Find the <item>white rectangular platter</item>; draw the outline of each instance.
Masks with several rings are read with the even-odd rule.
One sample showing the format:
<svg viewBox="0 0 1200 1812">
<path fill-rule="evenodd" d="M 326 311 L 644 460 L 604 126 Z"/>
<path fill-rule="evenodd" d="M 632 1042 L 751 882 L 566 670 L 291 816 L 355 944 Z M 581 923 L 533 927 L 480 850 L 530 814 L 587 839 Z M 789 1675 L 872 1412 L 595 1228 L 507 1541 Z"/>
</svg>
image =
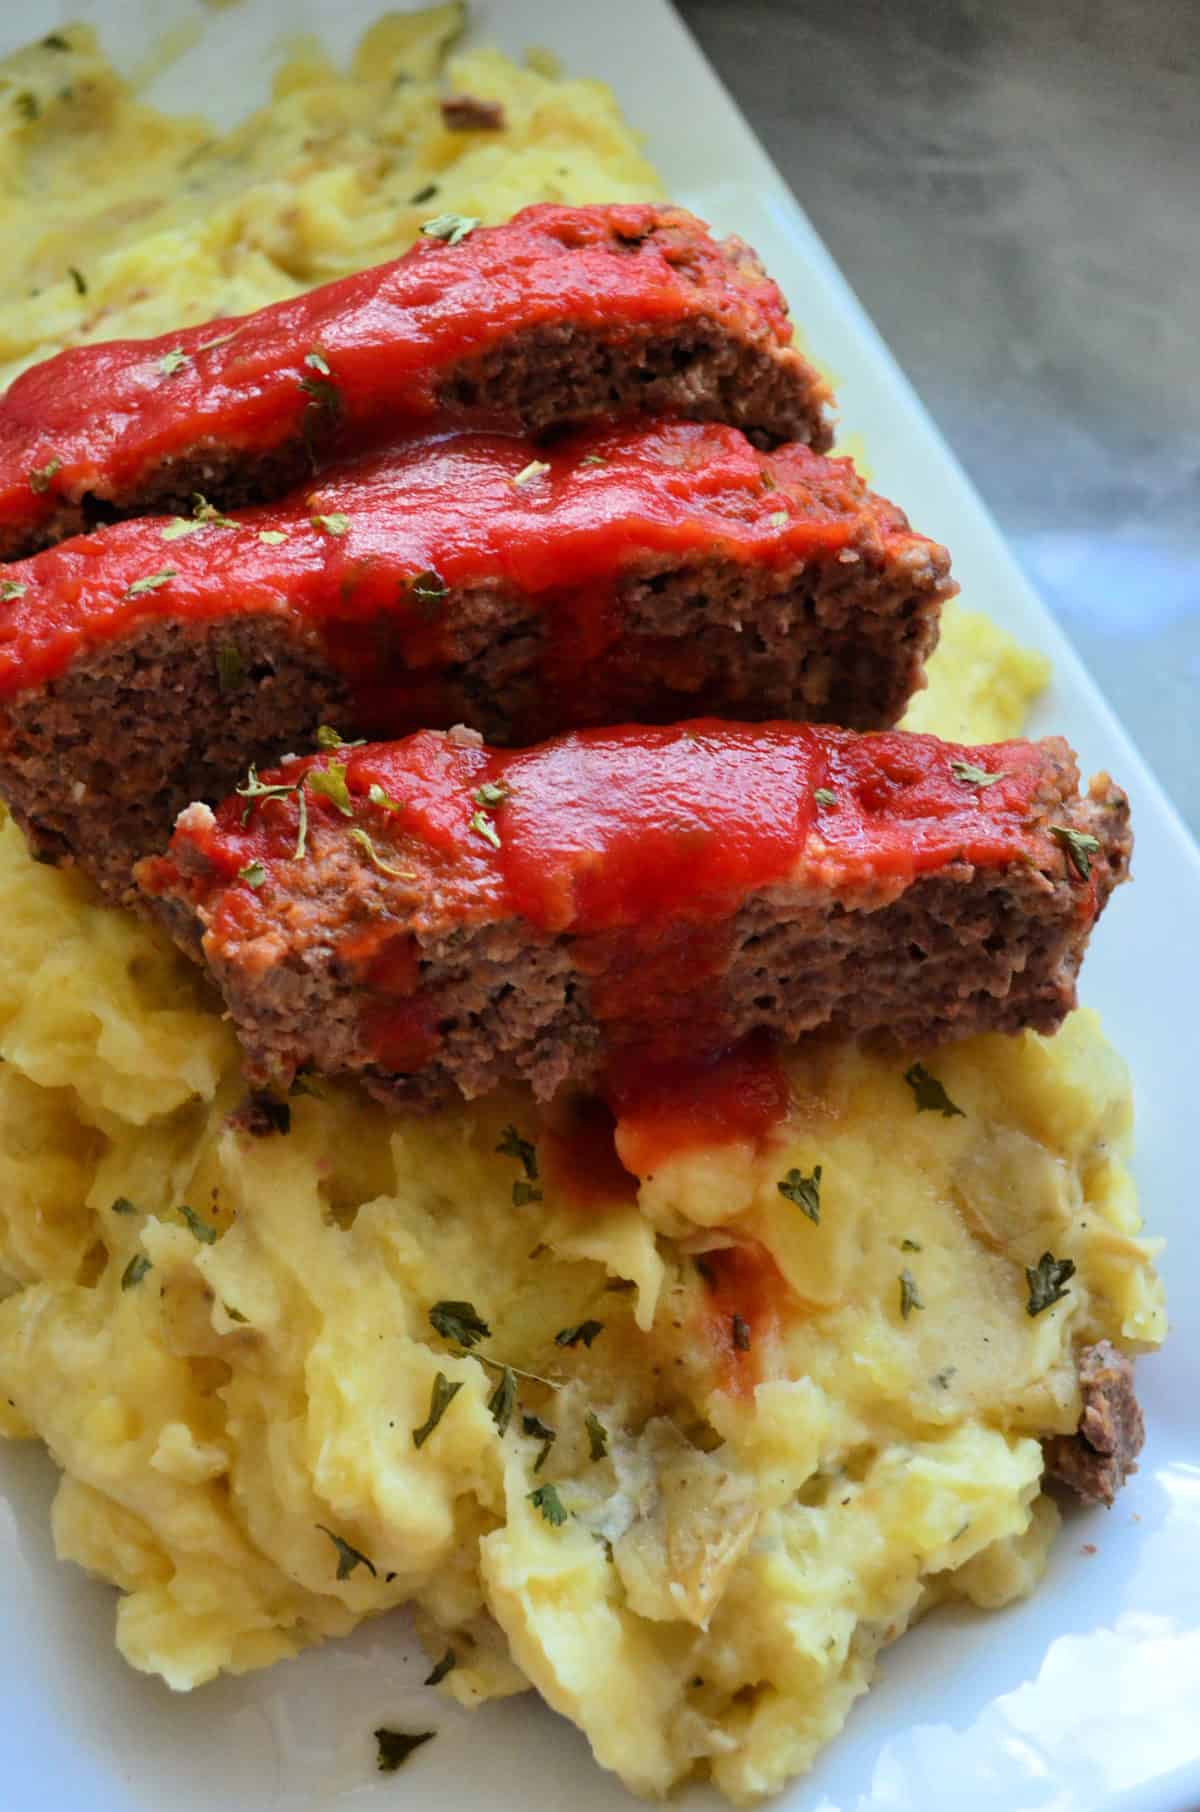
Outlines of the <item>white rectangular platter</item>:
<svg viewBox="0 0 1200 1812">
<path fill-rule="evenodd" d="M 665 0 L 475 0 L 475 33 L 512 51 L 545 43 L 575 72 L 609 81 L 674 196 L 724 231 L 736 230 L 756 246 L 789 297 L 810 349 L 836 374 L 842 426 L 868 449 L 873 481 L 951 548 L 965 599 L 1053 658 L 1055 676 L 1033 728 L 1066 733 L 1087 772 L 1108 766 L 1133 797 L 1137 884 L 1118 899 L 1097 935 L 1083 990 L 1136 1075 L 1139 1118 L 1138 1178 L 1150 1231 L 1169 1236 L 1164 1266 L 1174 1329 L 1167 1349 L 1140 1369 L 1150 1438 L 1140 1472 L 1111 1511 L 1069 1516 L 1046 1582 L 1032 1601 L 996 1615 L 937 1615 L 884 1654 L 879 1681 L 817 1768 L 779 1803 L 796 1812 L 1190 1812 L 1200 1804 L 1200 1232 L 1191 1146 L 1200 1058 L 1200 853 L 1042 604 L 807 220 Z M 420 1687 L 426 1664 L 403 1620 L 387 1620 L 275 1670 L 180 1697 L 127 1669 L 112 1649 L 113 1592 L 54 1562 L 47 1521 L 54 1469 L 39 1451 L 3 1449 L 0 1464 L 0 1805 L 10 1812 L 383 1812 L 485 1812 L 627 1812 L 633 1801 L 593 1765 L 581 1737 L 528 1696 L 466 1715 Z M 83 0 L 75 6 L 12 0 L 0 10 L 0 51 L 77 17 L 97 25 L 117 63 L 132 68 L 171 23 L 201 17 L 202 39 L 155 82 L 152 99 L 229 123 L 261 100 L 282 36 L 310 29 L 345 53 L 384 0 L 256 0 L 217 10 L 179 0 Z M 441 1732 L 393 1779 L 376 1774 L 370 1730 L 380 1722 Z M 955 297 L 929 295 L 929 308 L 954 308 Z"/>
</svg>

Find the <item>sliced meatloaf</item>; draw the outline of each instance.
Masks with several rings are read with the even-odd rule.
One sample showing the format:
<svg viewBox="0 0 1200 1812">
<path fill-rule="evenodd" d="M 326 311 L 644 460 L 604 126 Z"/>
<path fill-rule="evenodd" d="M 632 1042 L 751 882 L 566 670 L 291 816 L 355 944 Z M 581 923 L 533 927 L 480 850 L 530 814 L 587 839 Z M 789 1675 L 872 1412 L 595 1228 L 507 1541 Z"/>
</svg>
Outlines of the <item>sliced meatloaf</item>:
<svg viewBox="0 0 1200 1812">
<path fill-rule="evenodd" d="M 487 229 L 449 215 L 426 225 L 424 238 L 404 257 L 242 317 L 221 319 L 152 340 L 101 343 L 70 349 L 20 375 L 0 402 L 0 558 L 11 558 L 114 516 L 177 508 L 197 489 L 220 507 L 276 496 L 333 457 L 441 422 L 538 435 L 594 418 L 662 412 L 735 424 L 764 446 L 794 439 L 823 451 L 830 443 L 828 384 L 793 348 L 785 303 L 750 249 L 736 239 L 715 241 L 701 221 L 675 207 L 609 205 L 526 208 L 505 225 Z"/>
<path fill-rule="evenodd" d="M 189 519 L 138 518 L 59 545 L 10 568 L 0 588 L 0 788 L 45 860 L 78 859 L 118 898 L 129 889 L 134 858 L 163 848 L 177 812 L 192 799 L 222 799 L 248 765 L 308 746 L 322 721 L 350 736 L 392 737 L 467 720 L 497 743 L 530 743 L 570 727 L 631 719 L 666 721 L 703 709 L 745 719 L 779 716 L 885 726 L 900 714 L 936 638 L 941 600 L 951 591 L 946 551 L 911 532 L 901 512 L 869 492 L 850 466 L 793 446 L 764 454 L 727 426 L 668 422 L 566 436 L 539 458 L 527 440 L 477 434 L 424 439 L 332 474 L 284 502 L 224 517 L 207 505 Z"/>
<path fill-rule="evenodd" d="M 300 1069 L 359 1074 L 374 1093 L 397 1104 L 476 1096 L 513 1077 L 547 1098 L 568 1081 L 591 1083 L 635 1050 L 670 1060 L 764 1029 L 790 1037 L 825 1026 L 849 1034 L 884 1031 L 913 1046 L 982 1031 L 1054 1030 L 1070 1006 L 1087 935 L 1130 855 L 1127 801 L 1104 776 L 1081 799 L 1073 756 L 1061 739 L 964 748 L 924 736 L 778 724 L 750 727 L 700 720 L 670 728 L 629 727 L 572 734 L 528 751 L 499 755 L 462 734 L 423 733 L 396 744 L 327 751 L 249 779 L 217 812 L 197 803 L 182 813 L 168 855 L 140 865 L 142 887 L 172 912 L 180 939 L 198 939 L 242 1040 L 252 1083 L 286 1086 Z"/>
</svg>

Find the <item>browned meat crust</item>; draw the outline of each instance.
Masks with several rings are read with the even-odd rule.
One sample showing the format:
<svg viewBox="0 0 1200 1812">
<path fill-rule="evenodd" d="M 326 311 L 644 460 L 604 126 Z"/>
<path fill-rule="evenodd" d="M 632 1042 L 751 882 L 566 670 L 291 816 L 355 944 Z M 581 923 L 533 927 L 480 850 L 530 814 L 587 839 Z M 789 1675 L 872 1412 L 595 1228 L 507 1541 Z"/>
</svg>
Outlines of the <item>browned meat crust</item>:
<svg viewBox="0 0 1200 1812">
<path fill-rule="evenodd" d="M 1143 1415 L 1135 1394 L 1133 1362 L 1106 1340 L 1084 1349 L 1079 1358 L 1079 1376 L 1083 1405 L 1077 1431 L 1071 1436 L 1054 1436 L 1044 1443 L 1047 1473 L 1069 1487 L 1087 1501 L 1112 1506 L 1116 1493 L 1136 1469 L 1144 1439 Z"/>
</svg>

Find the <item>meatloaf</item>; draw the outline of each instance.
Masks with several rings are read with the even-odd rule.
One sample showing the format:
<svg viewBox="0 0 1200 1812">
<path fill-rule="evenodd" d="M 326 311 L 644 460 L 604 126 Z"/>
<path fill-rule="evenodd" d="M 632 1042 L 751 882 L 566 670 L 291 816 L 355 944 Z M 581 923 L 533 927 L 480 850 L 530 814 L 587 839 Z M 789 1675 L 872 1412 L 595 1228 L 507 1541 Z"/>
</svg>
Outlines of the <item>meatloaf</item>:
<svg viewBox="0 0 1200 1812">
<path fill-rule="evenodd" d="M 1107 1340 L 1081 1350 L 1078 1361 L 1082 1408 L 1076 1434 L 1050 1438 L 1045 1444 L 1047 1472 L 1088 1501 L 1110 1505 L 1129 1475 L 1137 1471 L 1137 1458 L 1144 1442 L 1144 1420 L 1134 1389 L 1134 1370 L 1131 1361 Z"/>
<path fill-rule="evenodd" d="M 763 446 L 793 439 L 824 451 L 830 443 L 828 384 L 792 347 L 786 304 L 750 249 L 737 239 L 713 240 L 704 224 L 673 206 L 609 205 L 583 208 L 533 206 L 495 229 L 449 215 L 427 223 L 422 240 L 403 258 L 240 317 L 220 319 L 151 340 L 124 340 L 70 349 L 20 375 L 0 402 L 0 558 L 11 558 L 112 517 L 180 507 L 196 489 L 221 508 L 277 496 L 331 458 L 437 422 L 537 434 L 594 418 L 662 412 L 738 425 Z"/>
<path fill-rule="evenodd" d="M 849 465 L 796 446 L 760 453 L 737 430 L 713 424 L 663 423 L 585 431 L 559 440 L 540 460 L 527 440 L 478 433 L 425 439 L 327 475 L 316 487 L 228 519 L 207 505 L 189 519 L 138 518 L 62 544 L 10 568 L 0 587 L 0 787 L 44 860 L 79 859 L 116 898 L 130 889 L 133 859 L 164 847 L 176 814 L 192 799 L 220 800 L 247 767 L 308 746 L 322 721 L 351 736 L 392 737 L 467 720 L 497 743 L 530 743 L 571 727 L 632 719 L 666 721 L 704 709 L 746 719 L 780 716 L 886 726 L 900 714 L 936 638 L 940 602 L 952 589 L 945 550 L 910 532 L 902 513 L 868 491 Z"/>
<path fill-rule="evenodd" d="M 528 751 L 496 754 L 466 732 L 422 733 L 395 744 L 328 750 L 249 778 L 216 812 L 198 802 L 182 813 L 167 855 L 139 865 L 141 886 L 172 914 L 180 940 L 198 939 L 243 1043 L 249 1080 L 256 1086 L 287 1086 L 301 1069 L 357 1074 L 383 1100 L 414 1104 L 477 1096 L 509 1078 L 527 1080 L 543 1099 L 568 1082 L 593 1083 L 634 1051 L 668 1061 L 763 1030 L 790 1037 L 822 1027 L 853 1034 L 886 1030 L 911 1047 L 983 1031 L 1054 1030 L 1074 1001 L 1074 982 L 1089 932 L 1112 887 L 1126 875 L 1130 845 L 1126 798 L 1102 775 L 1081 799 L 1072 751 L 1060 739 L 965 748 L 920 735 L 779 724 L 751 727 L 701 720 L 669 728 L 628 727 L 571 734 Z"/>
</svg>

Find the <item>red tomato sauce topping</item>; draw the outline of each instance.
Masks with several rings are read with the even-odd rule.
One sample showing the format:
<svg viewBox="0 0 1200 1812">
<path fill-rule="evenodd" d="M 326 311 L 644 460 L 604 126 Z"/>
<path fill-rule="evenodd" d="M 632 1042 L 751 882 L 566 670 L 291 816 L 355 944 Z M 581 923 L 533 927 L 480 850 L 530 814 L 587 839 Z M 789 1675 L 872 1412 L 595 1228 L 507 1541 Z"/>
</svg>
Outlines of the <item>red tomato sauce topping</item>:
<svg viewBox="0 0 1200 1812">
<path fill-rule="evenodd" d="M 575 209 L 544 205 L 525 209 L 504 227 L 472 231 L 458 243 L 423 237 L 404 257 L 242 316 L 218 319 L 149 340 L 120 340 L 72 348 L 18 376 L 0 404 L 0 523 L 49 517 L 61 495 L 110 497 L 131 491 L 144 471 L 205 444 L 262 453 L 298 437 L 322 410 L 336 414 L 338 457 L 379 439 L 433 424 L 439 412 L 439 382 L 460 362 L 517 333 L 564 321 L 584 329 L 691 319 L 724 287 L 753 310 L 763 332 L 783 348 L 791 340 L 786 308 L 774 283 L 743 265 L 734 274 L 724 253 L 684 215 L 677 230 L 656 231 L 672 211 L 641 204 Z M 470 420 L 470 405 L 457 401 L 455 418 Z"/>
<path fill-rule="evenodd" d="M 693 1114 L 707 1115 L 706 1134 L 756 1137 L 783 1101 L 783 1086 L 752 1047 L 739 1058 L 735 1088 L 702 1067 L 714 1047 L 705 1030 L 737 910 L 748 898 L 778 883 L 811 887 L 822 900 L 861 892 L 879 904 L 920 875 L 961 860 L 986 868 L 1038 856 L 1029 831 L 1045 761 L 1038 746 L 1016 741 L 973 749 L 899 731 L 862 735 L 824 726 L 777 724 L 750 727 L 697 719 L 664 729 L 633 726 L 575 733 L 530 750 L 499 752 L 426 732 L 395 744 L 347 748 L 285 764 L 263 780 L 292 782 L 334 763 L 343 768 L 352 820 L 305 784 L 310 825 L 337 836 L 365 828 L 376 855 L 396 874 L 394 931 L 406 937 L 463 925 L 522 920 L 539 933 L 570 935 L 575 964 L 590 980 L 592 1014 L 606 1030 L 612 1107 L 630 1116 L 625 1161 L 638 1167 L 689 1138 Z M 297 806 L 295 793 L 252 806 L 236 796 L 219 807 L 214 823 L 176 834 L 205 858 L 206 874 L 187 884 L 217 940 L 265 931 L 296 881 Z M 668 1064 L 657 1086 L 643 1076 L 625 1088 L 624 1054 L 633 1046 Z M 971 785 L 953 772 L 964 761 L 1001 777 L 988 786 Z M 1080 915 L 1095 916 L 1095 879 L 1077 885 Z M 420 1000 L 419 978 L 401 963 L 388 991 L 411 984 Z M 630 1103 L 643 1084 L 657 1107 L 643 1119 Z M 414 1012 L 404 1008 L 401 1044 L 415 1036 Z M 177 870 L 169 856 L 163 878 L 169 885 Z"/>
<path fill-rule="evenodd" d="M 62 672 L 78 653 L 155 621 L 207 622 L 280 615 L 319 633 L 329 665 L 349 683 L 359 732 L 388 737 L 447 720 L 442 695 L 445 668 L 461 658 L 461 615 L 443 595 L 497 583 L 524 598 L 543 621 L 543 681 L 567 718 L 620 717 L 620 689 L 629 687 L 614 593 L 632 562 L 654 571 L 719 554 L 730 563 L 783 568 L 829 560 L 868 533 L 887 544 L 918 543 L 894 507 L 867 494 L 848 461 L 830 461 L 799 447 L 759 453 L 736 431 L 716 424 L 662 423 L 588 430 L 539 451 L 522 438 L 478 433 L 426 437 L 339 469 L 282 501 L 199 524 L 159 516 L 133 519 L 65 542 L 8 568 L 0 611 L 0 697 L 42 683 Z M 688 659 L 687 638 L 676 638 L 682 683 Z"/>
<path fill-rule="evenodd" d="M 705 1055 L 702 1050 L 673 1063 L 634 1049 L 622 1053 L 611 1061 L 605 1092 L 616 1116 L 615 1136 L 621 1161 L 641 1178 L 648 1178 L 670 1157 L 691 1149 L 746 1142 L 758 1150 L 787 1114 L 790 1101 L 789 1083 L 771 1038 L 756 1035 L 727 1050 Z"/>
</svg>

